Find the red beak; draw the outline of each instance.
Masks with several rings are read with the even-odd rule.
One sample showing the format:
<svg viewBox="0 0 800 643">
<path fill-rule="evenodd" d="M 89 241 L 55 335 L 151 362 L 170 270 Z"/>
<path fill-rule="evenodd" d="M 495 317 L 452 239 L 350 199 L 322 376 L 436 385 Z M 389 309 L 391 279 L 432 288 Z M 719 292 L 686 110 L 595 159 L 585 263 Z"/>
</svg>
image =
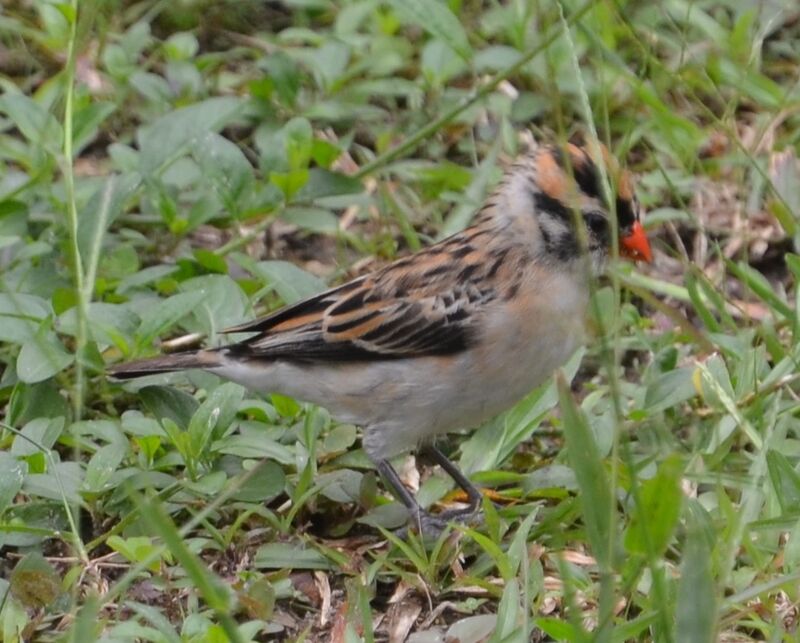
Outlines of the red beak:
<svg viewBox="0 0 800 643">
<path fill-rule="evenodd" d="M 652 253 L 650 245 L 640 221 L 635 221 L 630 232 L 625 236 L 620 239 L 620 255 L 627 258 L 637 261 L 643 260 L 649 264 L 652 260 Z"/>
</svg>

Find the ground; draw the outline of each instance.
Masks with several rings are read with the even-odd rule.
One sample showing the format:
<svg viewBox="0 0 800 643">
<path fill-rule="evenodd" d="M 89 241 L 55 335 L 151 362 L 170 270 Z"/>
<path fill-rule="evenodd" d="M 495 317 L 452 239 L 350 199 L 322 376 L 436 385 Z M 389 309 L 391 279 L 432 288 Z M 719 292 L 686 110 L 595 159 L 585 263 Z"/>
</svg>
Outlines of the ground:
<svg viewBox="0 0 800 643">
<path fill-rule="evenodd" d="M 400 0 L 217 1 L 7 0 L 0 15 L 0 546 L 0 640 L 356 641 L 793 641 L 797 635 L 800 538 L 797 249 L 800 212 L 800 10 L 789 3 Z M 107 379 L 105 365 L 189 343 L 222 341 L 218 330 L 363 273 L 465 227 L 512 158 L 535 142 L 578 136 L 602 139 L 635 175 L 656 260 L 650 266 L 616 263 L 597 289 L 593 339 L 560 376 L 487 425 L 447 438 L 441 445 L 486 492 L 483 524 L 455 526 L 434 543 L 392 534 L 400 514 L 361 450 L 358 428 L 336 423 L 326 411 L 290 399 L 253 393 L 208 375 L 189 374 L 124 385 Z M 464 502 L 439 469 L 410 455 L 399 463 L 403 478 L 435 512 Z"/>
</svg>

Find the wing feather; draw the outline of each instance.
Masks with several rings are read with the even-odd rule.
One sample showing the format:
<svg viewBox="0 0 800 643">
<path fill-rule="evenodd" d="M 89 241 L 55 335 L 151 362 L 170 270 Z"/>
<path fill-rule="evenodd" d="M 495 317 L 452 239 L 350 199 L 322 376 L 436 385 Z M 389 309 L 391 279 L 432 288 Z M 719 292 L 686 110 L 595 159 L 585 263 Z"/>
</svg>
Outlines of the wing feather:
<svg viewBox="0 0 800 643">
<path fill-rule="evenodd" d="M 220 331 L 225 334 L 254 332 L 263 333 L 284 331 L 300 327 L 306 324 L 312 323 L 323 314 L 325 310 L 347 293 L 359 287 L 364 278 L 360 277 L 344 284 L 322 292 L 284 307 L 268 315 Z"/>
<path fill-rule="evenodd" d="M 285 359 L 301 361 L 344 361 L 383 359 L 452 354 L 468 348 L 475 339 L 478 319 L 487 303 L 497 295 L 494 290 L 478 287 L 490 263 L 476 264 L 453 260 L 451 248 L 463 248 L 462 239 L 459 243 L 439 244 L 415 256 L 413 262 L 401 260 L 379 271 L 289 306 L 263 318 L 227 330 L 227 332 L 256 332 L 255 336 L 227 348 L 240 356 L 255 359 Z"/>
</svg>

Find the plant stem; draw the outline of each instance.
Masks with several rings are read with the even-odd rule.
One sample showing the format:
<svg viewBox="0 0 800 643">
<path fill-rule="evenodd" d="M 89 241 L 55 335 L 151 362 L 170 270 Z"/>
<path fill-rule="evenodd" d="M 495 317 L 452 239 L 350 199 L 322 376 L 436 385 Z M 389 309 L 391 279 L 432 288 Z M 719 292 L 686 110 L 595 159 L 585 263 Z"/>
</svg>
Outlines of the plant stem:
<svg viewBox="0 0 800 643">
<path fill-rule="evenodd" d="M 64 176 L 69 236 L 69 249 L 73 272 L 74 287 L 77 297 L 77 319 L 75 377 L 72 399 L 74 419 L 78 420 L 82 418 L 85 390 L 85 377 L 83 361 L 83 354 L 88 340 L 88 303 L 91 293 L 86 291 L 85 280 L 78 239 L 78 215 L 75 194 L 73 160 L 73 129 L 74 83 L 76 61 L 78 13 L 78 0 L 71 0 L 70 6 L 72 10 L 65 74 L 65 98 L 64 117 L 63 164 L 62 171 Z"/>
</svg>

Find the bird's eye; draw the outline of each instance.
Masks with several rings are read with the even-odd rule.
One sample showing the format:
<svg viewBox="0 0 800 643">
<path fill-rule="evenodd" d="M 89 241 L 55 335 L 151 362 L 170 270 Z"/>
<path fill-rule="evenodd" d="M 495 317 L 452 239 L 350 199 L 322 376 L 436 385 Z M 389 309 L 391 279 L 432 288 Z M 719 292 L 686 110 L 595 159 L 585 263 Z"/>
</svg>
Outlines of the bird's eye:
<svg viewBox="0 0 800 643">
<path fill-rule="evenodd" d="M 608 220 L 601 212 L 589 212 L 584 215 L 584 219 L 587 227 L 594 235 L 601 235 L 607 231 L 608 227 Z"/>
</svg>

